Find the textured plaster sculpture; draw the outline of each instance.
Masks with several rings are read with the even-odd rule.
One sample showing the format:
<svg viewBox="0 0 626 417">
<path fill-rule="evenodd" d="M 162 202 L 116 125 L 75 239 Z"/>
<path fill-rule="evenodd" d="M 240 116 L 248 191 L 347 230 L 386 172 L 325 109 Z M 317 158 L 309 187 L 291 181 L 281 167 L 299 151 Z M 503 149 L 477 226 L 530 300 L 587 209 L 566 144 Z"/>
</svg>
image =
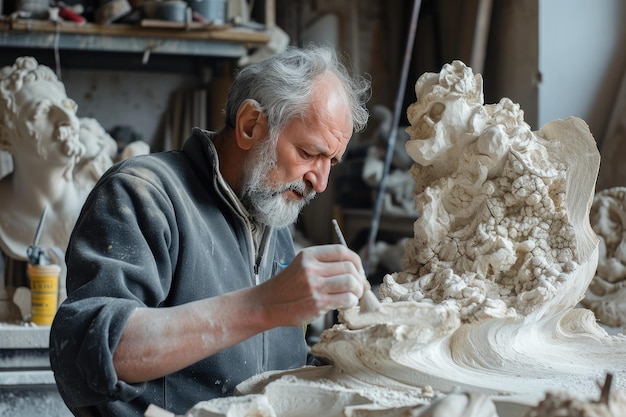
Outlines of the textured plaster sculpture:
<svg viewBox="0 0 626 417">
<path fill-rule="evenodd" d="M 626 325 L 626 187 L 616 187 L 600 191 L 595 195 L 590 215 L 592 227 L 600 239 L 599 256 L 597 270 L 585 297 L 582 301 L 582 305 L 592 310 L 601 324 L 612 328 L 623 329 Z"/>
<path fill-rule="evenodd" d="M 545 399 L 527 413 L 524 417 L 543 417 L 566 416 L 599 417 L 620 417 L 626 415 L 626 398 L 625 391 L 616 391 L 610 396 L 609 401 L 605 403 L 590 401 L 584 401 L 579 398 L 562 393 L 548 393 Z"/>
<path fill-rule="evenodd" d="M 598 259 L 598 239 L 591 226 L 589 217 L 600 160 L 595 142 L 585 122 L 576 118 L 553 121 L 535 133 L 523 120 L 523 111 L 508 98 L 490 106 L 483 103 L 482 77 L 457 60 L 438 72 L 421 75 L 415 86 L 417 101 L 407 110 L 410 138 L 405 149 L 415 162 L 410 171 L 416 183 L 415 203 L 419 217 L 414 224 L 414 237 L 406 243 L 402 271 L 386 275 L 379 291 L 383 302 L 379 311 L 362 313 L 356 308 L 340 311 L 340 324 L 323 332 L 312 352 L 330 360 L 333 365 L 264 375 L 239 385 L 242 394 L 259 395 L 254 401 L 283 415 L 280 410 L 312 410 L 298 415 L 357 415 L 361 416 L 400 415 L 406 410 L 412 415 L 517 416 L 545 397 L 546 392 L 562 391 L 584 399 L 597 398 L 598 385 L 607 370 L 615 375 L 614 387 L 620 391 L 626 384 L 626 336 L 611 336 L 597 324 L 592 311 L 577 307 L 594 275 Z M 458 390 L 482 395 L 480 405 L 458 396 Z M 442 408 L 430 414 L 425 404 Z M 248 396 L 233 401 L 240 407 Z M 190 411 L 189 417 L 206 415 Z"/>
</svg>

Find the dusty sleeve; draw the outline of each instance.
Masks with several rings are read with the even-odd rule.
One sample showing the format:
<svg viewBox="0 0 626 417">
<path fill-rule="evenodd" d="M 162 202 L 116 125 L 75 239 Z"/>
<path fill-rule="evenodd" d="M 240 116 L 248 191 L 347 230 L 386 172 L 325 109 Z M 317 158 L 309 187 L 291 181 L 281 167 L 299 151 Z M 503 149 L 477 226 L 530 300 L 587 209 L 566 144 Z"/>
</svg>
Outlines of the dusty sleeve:
<svg viewBox="0 0 626 417">
<path fill-rule="evenodd" d="M 111 173 L 103 177 L 86 201 L 73 232 L 66 256 L 68 297 L 59 308 L 51 328 L 50 345 L 50 359 L 59 391 L 70 407 L 81 407 L 116 400 L 128 401 L 141 394 L 146 384 L 127 384 L 117 379 L 113 364 L 112 357 L 130 313 L 137 307 L 159 307 L 166 298 L 171 284 L 177 251 L 176 224 L 171 204 L 159 185 L 146 178 L 120 173 Z"/>
</svg>

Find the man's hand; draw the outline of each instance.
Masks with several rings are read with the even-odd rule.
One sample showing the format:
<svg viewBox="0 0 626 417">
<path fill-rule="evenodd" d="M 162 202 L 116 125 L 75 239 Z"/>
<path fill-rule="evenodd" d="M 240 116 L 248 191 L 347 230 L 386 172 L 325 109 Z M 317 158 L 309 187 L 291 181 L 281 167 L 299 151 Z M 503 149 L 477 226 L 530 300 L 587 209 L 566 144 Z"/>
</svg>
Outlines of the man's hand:
<svg viewBox="0 0 626 417">
<path fill-rule="evenodd" d="M 324 245 L 306 248 L 299 252 L 286 269 L 268 281 L 256 287 L 259 302 L 268 314 L 267 319 L 276 325 L 291 326 L 307 324 L 329 310 L 345 308 L 356 306 L 365 289 L 370 288 L 364 276 L 361 259 L 356 253 L 341 245 Z"/>
</svg>

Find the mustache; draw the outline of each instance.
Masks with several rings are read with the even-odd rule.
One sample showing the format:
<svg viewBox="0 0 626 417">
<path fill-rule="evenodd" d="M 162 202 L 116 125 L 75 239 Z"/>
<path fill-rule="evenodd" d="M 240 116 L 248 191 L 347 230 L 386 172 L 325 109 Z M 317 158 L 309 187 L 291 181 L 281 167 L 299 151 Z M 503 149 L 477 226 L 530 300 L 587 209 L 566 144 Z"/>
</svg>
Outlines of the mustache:
<svg viewBox="0 0 626 417">
<path fill-rule="evenodd" d="M 277 190 L 273 195 L 278 195 L 283 193 L 286 191 L 293 191 L 303 196 L 304 202 L 308 202 L 315 198 L 317 193 L 301 179 L 298 179 L 284 185 Z"/>
</svg>

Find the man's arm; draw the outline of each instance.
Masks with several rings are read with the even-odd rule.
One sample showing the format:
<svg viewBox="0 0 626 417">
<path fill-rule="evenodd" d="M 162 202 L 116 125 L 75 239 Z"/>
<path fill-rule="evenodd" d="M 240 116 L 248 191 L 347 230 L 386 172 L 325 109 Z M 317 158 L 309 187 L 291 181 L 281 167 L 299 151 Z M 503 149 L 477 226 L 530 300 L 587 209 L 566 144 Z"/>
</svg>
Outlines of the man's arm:
<svg viewBox="0 0 626 417">
<path fill-rule="evenodd" d="M 323 313 L 332 309 L 356 306 L 363 291 L 364 283 L 358 271 L 361 266 L 360 260 L 355 253 L 339 245 L 328 245 L 303 249 L 286 269 L 272 279 L 261 285 L 170 308 L 138 308 L 131 313 L 113 356 L 114 367 L 119 378 L 128 383 L 146 381 L 170 374 L 268 329 L 280 326 L 298 326 L 309 323 Z"/>
</svg>

